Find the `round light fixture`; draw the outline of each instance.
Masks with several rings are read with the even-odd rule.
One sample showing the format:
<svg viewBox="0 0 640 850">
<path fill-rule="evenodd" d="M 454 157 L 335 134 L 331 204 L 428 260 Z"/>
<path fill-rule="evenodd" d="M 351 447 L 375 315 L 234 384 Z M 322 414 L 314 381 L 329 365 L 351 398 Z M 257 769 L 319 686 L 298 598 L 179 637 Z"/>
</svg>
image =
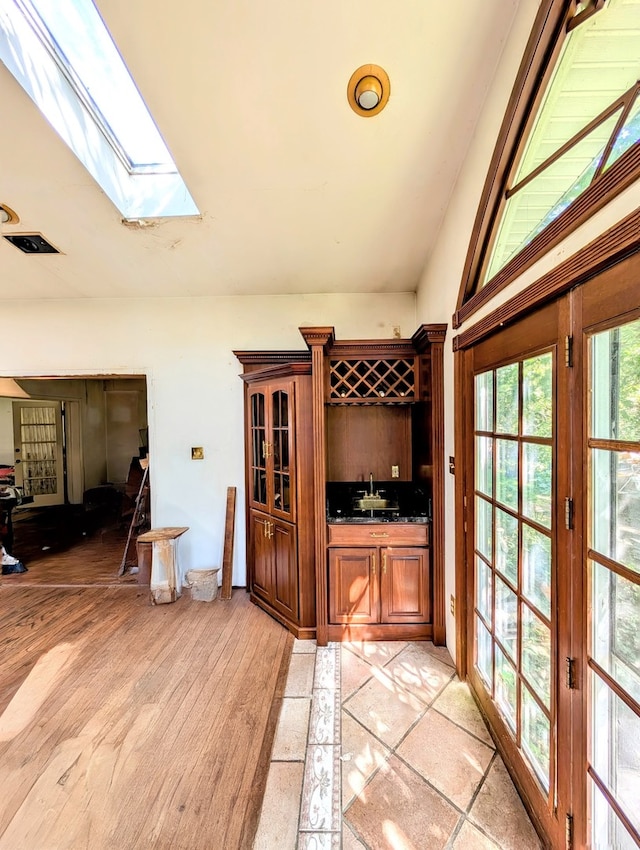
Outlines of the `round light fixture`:
<svg viewBox="0 0 640 850">
<path fill-rule="evenodd" d="M 9 207 L 5 204 L 0 204 L 0 224 L 14 224 L 19 223 L 19 218 L 17 214 Z"/>
<path fill-rule="evenodd" d="M 347 89 L 348 102 L 356 114 L 365 117 L 370 117 L 379 113 L 384 107 L 389 99 L 390 89 L 389 77 L 380 66 L 369 64 L 360 67 L 353 73 L 349 81 Z"/>
<path fill-rule="evenodd" d="M 363 109 L 369 111 L 378 105 L 382 97 L 382 87 L 377 77 L 368 74 L 357 83 L 355 91 L 355 98 L 359 106 Z"/>
</svg>

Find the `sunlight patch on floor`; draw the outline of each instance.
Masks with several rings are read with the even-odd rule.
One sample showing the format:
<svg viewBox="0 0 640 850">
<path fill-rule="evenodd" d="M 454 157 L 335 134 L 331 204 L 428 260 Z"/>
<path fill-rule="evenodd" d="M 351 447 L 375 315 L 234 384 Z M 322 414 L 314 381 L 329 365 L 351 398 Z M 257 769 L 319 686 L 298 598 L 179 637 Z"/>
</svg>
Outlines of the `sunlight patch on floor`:
<svg viewBox="0 0 640 850">
<path fill-rule="evenodd" d="M 59 681 L 79 649 L 70 643 L 62 643 L 43 655 L 39 659 L 0 717 L 0 742 L 6 742 L 11 740 L 29 725 Z"/>
</svg>

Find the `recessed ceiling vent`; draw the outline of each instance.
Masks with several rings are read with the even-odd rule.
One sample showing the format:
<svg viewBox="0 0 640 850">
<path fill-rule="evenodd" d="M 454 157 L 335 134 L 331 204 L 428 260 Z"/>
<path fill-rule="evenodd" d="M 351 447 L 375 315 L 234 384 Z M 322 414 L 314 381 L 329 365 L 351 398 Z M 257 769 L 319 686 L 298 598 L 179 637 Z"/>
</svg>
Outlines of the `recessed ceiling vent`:
<svg viewBox="0 0 640 850">
<path fill-rule="evenodd" d="M 59 253 L 59 251 L 52 245 L 40 234 L 2 234 L 4 239 L 10 242 L 26 254 L 36 254 Z"/>
</svg>

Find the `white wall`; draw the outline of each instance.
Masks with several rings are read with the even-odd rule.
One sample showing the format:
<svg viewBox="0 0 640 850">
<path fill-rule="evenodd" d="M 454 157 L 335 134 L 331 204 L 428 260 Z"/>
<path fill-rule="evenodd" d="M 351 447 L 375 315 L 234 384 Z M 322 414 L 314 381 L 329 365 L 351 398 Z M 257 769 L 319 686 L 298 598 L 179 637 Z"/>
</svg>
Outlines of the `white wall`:
<svg viewBox="0 0 640 850">
<path fill-rule="evenodd" d="M 465 259 L 482 190 L 500 127 L 518 68 L 538 6 L 537 0 L 523 0 L 515 19 L 468 156 L 460 174 L 435 246 L 418 287 L 416 307 L 418 323 L 445 322 L 449 325 L 444 356 L 445 382 L 445 458 L 454 455 L 454 381 L 451 318 L 455 310 Z M 460 333 L 564 260 L 636 208 L 640 199 L 640 183 L 629 188 L 535 264 L 454 333 Z M 447 474 L 445 479 L 446 495 L 445 600 L 455 593 L 454 476 Z M 450 651 L 455 658 L 455 622 L 447 604 L 447 643 Z"/>
<path fill-rule="evenodd" d="M 0 398 L 0 464 L 12 464 L 15 456 L 14 451 L 14 447 L 12 400 L 7 398 Z"/>
<path fill-rule="evenodd" d="M 190 530 L 181 540 L 179 552 L 182 570 L 219 566 L 222 556 L 227 485 L 238 487 L 233 584 L 245 585 L 243 396 L 242 369 L 232 350 L 275 349 L 306 350 L 298 327 L 334 325 L 337 338 L 392 338 L 394 326 L 400 326 L 402 335 L 409 336 L 417 329 L 414 293 L 395 295 L 331 295 L 248 297 L 79 300 L 30 302 L 8 301 L 2 304 L 3 321 L 18 328 L 28 314 L 31 345 L 8 347 L 2 358 L 4 375 L 65 375 L 134 374 L 147 376 L 150 443 L 150 467 L 153 525 L 158 526 L 189 526 Z M 204 446 L 205 460 L 191 461 L 191 446 Z"/>
</svg>

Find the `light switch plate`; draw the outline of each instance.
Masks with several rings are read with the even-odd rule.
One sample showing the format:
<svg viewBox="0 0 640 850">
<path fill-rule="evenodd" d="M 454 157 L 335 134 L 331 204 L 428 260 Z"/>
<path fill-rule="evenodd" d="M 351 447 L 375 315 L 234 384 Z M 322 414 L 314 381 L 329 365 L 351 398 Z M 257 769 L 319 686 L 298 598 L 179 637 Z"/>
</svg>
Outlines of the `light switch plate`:
<svg viewBox="0 0 640 850">
<path fill-rule="evenodd" d="M 394 478 L 399 478 L 399 466 L 397 465 L 392 465 L 391 470 L 391 477 Z"/>
</svg>

